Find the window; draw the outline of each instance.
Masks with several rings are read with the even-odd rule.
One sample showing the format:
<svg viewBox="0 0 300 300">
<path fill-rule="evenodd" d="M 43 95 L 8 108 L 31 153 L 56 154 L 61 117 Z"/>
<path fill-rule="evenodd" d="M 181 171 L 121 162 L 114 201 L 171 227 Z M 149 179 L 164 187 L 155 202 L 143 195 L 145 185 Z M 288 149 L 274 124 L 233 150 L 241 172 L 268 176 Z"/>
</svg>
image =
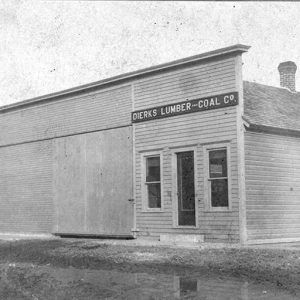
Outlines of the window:
<svg viewBox="0 0 300 300">
<path fill-rule="evenodd" d="M 206 147 L 205 151 L 206 151 L 207 176 L 206 176 L 205 180 L 208 201 L 208 207 L 212 210 L 228 210 L 230 206 L 230 202 L 229 200 L 230 196 L 229 189 L 229 183 L 228 152 L 229 146 L 225 146 L 223 147 L 210 149 Z"/>
<path fill-rule="evenodd" d="M 162 195 L 161 182 L 161 159 L 159 154 L 157 155 L 145 156 L 144 159 L 144 193 L 143 191 L 144 197 L 144 208 L 147 210 L 160 210 L 162 206 L 162 200 L 161 193 Z"/>
</svg>

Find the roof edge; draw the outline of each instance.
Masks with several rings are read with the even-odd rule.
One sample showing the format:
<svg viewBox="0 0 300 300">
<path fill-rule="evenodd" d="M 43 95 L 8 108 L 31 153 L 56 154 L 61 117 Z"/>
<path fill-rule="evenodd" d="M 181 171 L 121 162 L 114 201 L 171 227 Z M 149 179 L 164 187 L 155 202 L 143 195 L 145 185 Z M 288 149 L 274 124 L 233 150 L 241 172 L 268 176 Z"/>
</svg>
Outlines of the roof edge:
<svg viewBox="0 0 300 300">
<path fill-rule="evenodd" d="M 251 46 L 247 46 L 242 44 L 236 44 L 231 46 L 211 51 L 196 55 L 181 59 L 161 64 L 131 72 L 126 73 L 105 79 L 87 84 L 78 86 L 73 88 L 67 89 L 57 92 L 44 95 L 2 106 L 0 106 L 0 113 L 4 112 L 8 110 L 16 109 L 20 107 L 45 101 L 53 100 L 56 98 L 66 96 L 77 93 L 92 89 L 97 88 L 110 84 L 116 84 L 123 81 L 128 80 L 147 75 L 160 71 L 167 70 L 172 68 L 184 66 L 191 63 L 213 58 L 220 56 L 237 53 L 243 53 L 248 51 Z"/>
<path fill-rule="evenodd" d="M 293 95 L 298 94 L 300 93 L 299 91 L 292 91 L 285 87 L 279 86 L 268 85 L 268 84 L 258 82 L 254 81 L 247 80 L 243 80 L 243 83 L 250 84 L 254 84 L 262 86 L 269 88 L 278 89 L 286 91 Z"/>
<path fill-rule="evenodd" d="M 243 117 L 243 118 L 249 125 L 250 126 L 246 126 L 246 131 L 261 133 L 266 133 L 271 134 L 288 136 L 295 137 L 300 137 L 300 130 L 284 129 L 286 128 L 275 127 L 258 124 L 251 123 L 247 118 Z"/>
</svg>

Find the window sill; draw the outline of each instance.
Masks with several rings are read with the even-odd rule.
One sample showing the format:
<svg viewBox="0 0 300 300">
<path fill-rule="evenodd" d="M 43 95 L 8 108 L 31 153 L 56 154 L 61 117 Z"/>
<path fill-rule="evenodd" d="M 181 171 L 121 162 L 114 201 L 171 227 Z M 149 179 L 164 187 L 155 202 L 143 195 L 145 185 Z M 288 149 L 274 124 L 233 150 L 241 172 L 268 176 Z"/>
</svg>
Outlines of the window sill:
<svg viewBox="0 0 300 300">
<path fill-rule="evenodd" d="M 151 213 L 155 212 L 156 213 L 161 213 L 165 211 L 162 209 L 156 209 L 152 208 L 154 209 L 144 209 L 140 212 L 145 213 Z"/>
<path fill-rule="evenodd" d="M 181 225 L 179 226 L 173 226 L 174 229 L 191 229 L 196 230 L 200 228 L 197 226 L 185 226 Z"/>
<path fill-rule="evenodd" d="M 232 212 L 232 208 L 211 208 L 204 210 L 205 213 L 209 213 L 222 212 Z"/>
</svg>

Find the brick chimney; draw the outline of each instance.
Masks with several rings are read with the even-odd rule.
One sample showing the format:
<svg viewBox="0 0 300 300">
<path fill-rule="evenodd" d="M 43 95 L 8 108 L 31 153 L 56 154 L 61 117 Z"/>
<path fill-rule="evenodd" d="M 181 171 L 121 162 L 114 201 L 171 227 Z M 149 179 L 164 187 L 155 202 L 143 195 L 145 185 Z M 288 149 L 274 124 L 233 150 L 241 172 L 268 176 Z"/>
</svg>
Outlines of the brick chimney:
<svg viewBox="0 0 300 300">
<path fill-rule="evenodd" d="M 288 88 L 290 91 L 294 92 L 296 91 L 295 86 L 295 75 L 297 68 L 296 64 L 294 62 L 290 61 L 279 63 L 278 70 L 280 74 L 280 86 Z"/>
</svg>

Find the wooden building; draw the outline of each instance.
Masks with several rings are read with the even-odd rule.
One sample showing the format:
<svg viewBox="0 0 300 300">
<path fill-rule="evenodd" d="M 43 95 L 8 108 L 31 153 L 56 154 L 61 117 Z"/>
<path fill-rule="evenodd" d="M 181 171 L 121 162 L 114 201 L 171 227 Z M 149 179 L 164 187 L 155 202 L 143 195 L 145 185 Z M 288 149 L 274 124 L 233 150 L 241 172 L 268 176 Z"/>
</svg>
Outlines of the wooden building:
<svg viewBox="0 0 300 300">
<path fill-rule="evenodd" d="M 242 54 L 250 48 L 241 44 L 229 47 L 122 75 L 75 88 L 1 107 L 0 112 L 0 233 L 25 233 L 69 235 L 90 235 L 180 240 L 217 241 L 236 243 L 251 243 L 300 240 L 300 94 L 295 91 L 295 69 L 290 61 L 280 67 L 282 89 L 243 81 L 242 76 Z"/>
</svg>

